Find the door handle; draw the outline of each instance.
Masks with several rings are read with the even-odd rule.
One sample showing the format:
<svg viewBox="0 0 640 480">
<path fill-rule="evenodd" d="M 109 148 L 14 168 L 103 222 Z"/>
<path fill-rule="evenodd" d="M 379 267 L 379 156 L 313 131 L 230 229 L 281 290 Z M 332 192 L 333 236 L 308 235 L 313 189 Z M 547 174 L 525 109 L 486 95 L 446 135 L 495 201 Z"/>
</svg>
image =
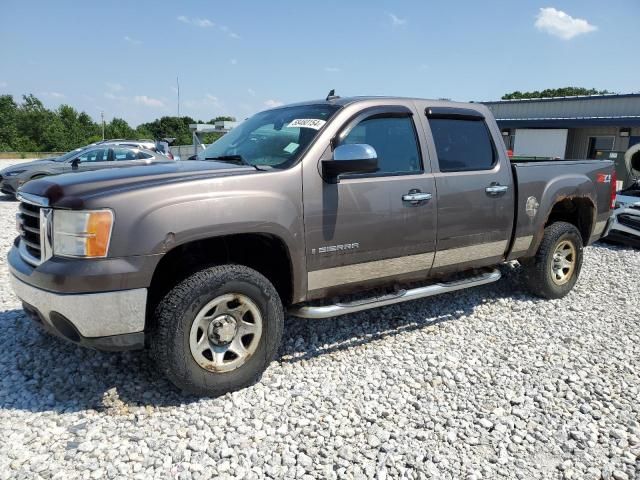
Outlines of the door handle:
<svg viewBox="0 0 640 480">
<path fill-rule="evenodd" d="M 412 190 L 408 193 L 402 196 L 402 201 L 411 203 L 413 205 L 417 205 L 421 202 L 424 202 L 430 200 L 433 194 L 420 192 L 419 190 Z"/>
<path fill-rule="evenodd" d="M 495 197 L 500 196 L 507 192 L 508 190 L 508 186 L 501 185 L 497 184 L 493 184 L 485 188 L 487 195 Z"/>
</svg>

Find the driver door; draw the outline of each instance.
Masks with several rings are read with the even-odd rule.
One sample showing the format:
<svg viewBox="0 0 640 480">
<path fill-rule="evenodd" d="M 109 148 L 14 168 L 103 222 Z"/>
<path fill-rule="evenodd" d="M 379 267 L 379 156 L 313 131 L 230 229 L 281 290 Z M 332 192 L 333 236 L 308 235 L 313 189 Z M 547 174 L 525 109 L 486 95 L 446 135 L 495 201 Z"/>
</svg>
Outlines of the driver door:
<svg viewBox="0 0 640 480">
<path fill-rule="evenodd" d="M 336 146 L 344 144 L 368 144 L 377 151 L 379 172 L 343 175 L 337 183 L 329 183 L 320 178 L 319 172 L 305 173 L 304 191 L 306 246 L 309 297 L 313 298 L 381 285 L 388 285 L 389 281 L 421 279 L 427 276 L 432 265 L 435 249 L 436 194 L 434 178 L 430 171 L 428 159 L 422 157 L 427 150 L 414 124 L 413 112 L 406 107 L 392 106 L 368 109 L 349 124 L 336 138 Z M 408 199 L 412 193 L 426 194 L 427 200 L 415 202 Z M 321 160 L 331 160 L 333 153 L 329 147 Z"/>
</svg>

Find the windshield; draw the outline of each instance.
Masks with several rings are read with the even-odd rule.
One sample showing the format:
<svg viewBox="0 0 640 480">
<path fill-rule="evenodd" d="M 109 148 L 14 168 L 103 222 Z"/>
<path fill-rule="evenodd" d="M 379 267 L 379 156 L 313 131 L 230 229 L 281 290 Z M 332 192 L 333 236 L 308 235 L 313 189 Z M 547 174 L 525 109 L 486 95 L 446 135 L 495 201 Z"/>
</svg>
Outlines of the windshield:
<svg viewBox="0 0 640 480">
<path fill-rule="evenodd" d="M 69 152 L 54 159 L 57 162 L 63 162 L 67 160 L 70 160 L 74 158 L 79 155 L 82 151 L 91 147 L 83 147 L 76 149 Z"/>
<path fill-rule="evenodd" d="M 198 154 L 198 159 L 237 161 L 241 163 L 257 166 L 265 166 L 277 168 L 287 168 L 296 162 L 300 155 L 316 136 L 318 132 L 340 107 L 335 105 L 321 104 L 286 107 L 262 112 L 255 115 L 242 123 Z"/>
</svg>

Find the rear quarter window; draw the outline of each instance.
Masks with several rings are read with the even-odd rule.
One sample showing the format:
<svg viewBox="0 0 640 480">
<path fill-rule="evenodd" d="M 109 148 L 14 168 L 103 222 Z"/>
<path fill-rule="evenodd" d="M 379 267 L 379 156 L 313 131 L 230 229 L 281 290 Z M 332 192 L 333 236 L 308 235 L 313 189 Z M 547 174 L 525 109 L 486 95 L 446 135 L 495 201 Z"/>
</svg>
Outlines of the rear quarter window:
<svg viewBox="0 0 640 480">
<path fill-rule="evenodd" d="M 455 119 L 443 118 L 431 118 L 429 122 L 436 148 L 440 170 L 444 172 L 486 170 L 493 168 L 497 158 L 496 151 L 488 129 L 484 121 L 480 120 Z"/>
</svg>

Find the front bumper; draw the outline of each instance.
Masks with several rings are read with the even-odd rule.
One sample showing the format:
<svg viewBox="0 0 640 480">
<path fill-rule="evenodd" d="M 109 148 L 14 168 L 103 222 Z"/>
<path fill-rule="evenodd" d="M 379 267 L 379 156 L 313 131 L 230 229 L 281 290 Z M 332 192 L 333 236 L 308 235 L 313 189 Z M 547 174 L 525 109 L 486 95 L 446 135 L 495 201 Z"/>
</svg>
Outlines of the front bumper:
<svg viewBox="0 0 640 480">
<path fill-rule="evenodd" d="M 640 248 L 640 210 L 638 206 L 624 205 L 614 211 L 607 229 L 604 236 L 611 240 Z"/>
<path fill-rule="evenodd" d="M 11 275 L 11 281 L 14 292 L 23 303 L 25 310 L 29 316 L 44 327 L 49 332 L 81 345 L 103 350 L 130 350 L 144 347 L 144 335 L 147 289 L 143 288 L 96 293 L 62 294 L 46 291 L 28 284 Z"/>
</svg>

